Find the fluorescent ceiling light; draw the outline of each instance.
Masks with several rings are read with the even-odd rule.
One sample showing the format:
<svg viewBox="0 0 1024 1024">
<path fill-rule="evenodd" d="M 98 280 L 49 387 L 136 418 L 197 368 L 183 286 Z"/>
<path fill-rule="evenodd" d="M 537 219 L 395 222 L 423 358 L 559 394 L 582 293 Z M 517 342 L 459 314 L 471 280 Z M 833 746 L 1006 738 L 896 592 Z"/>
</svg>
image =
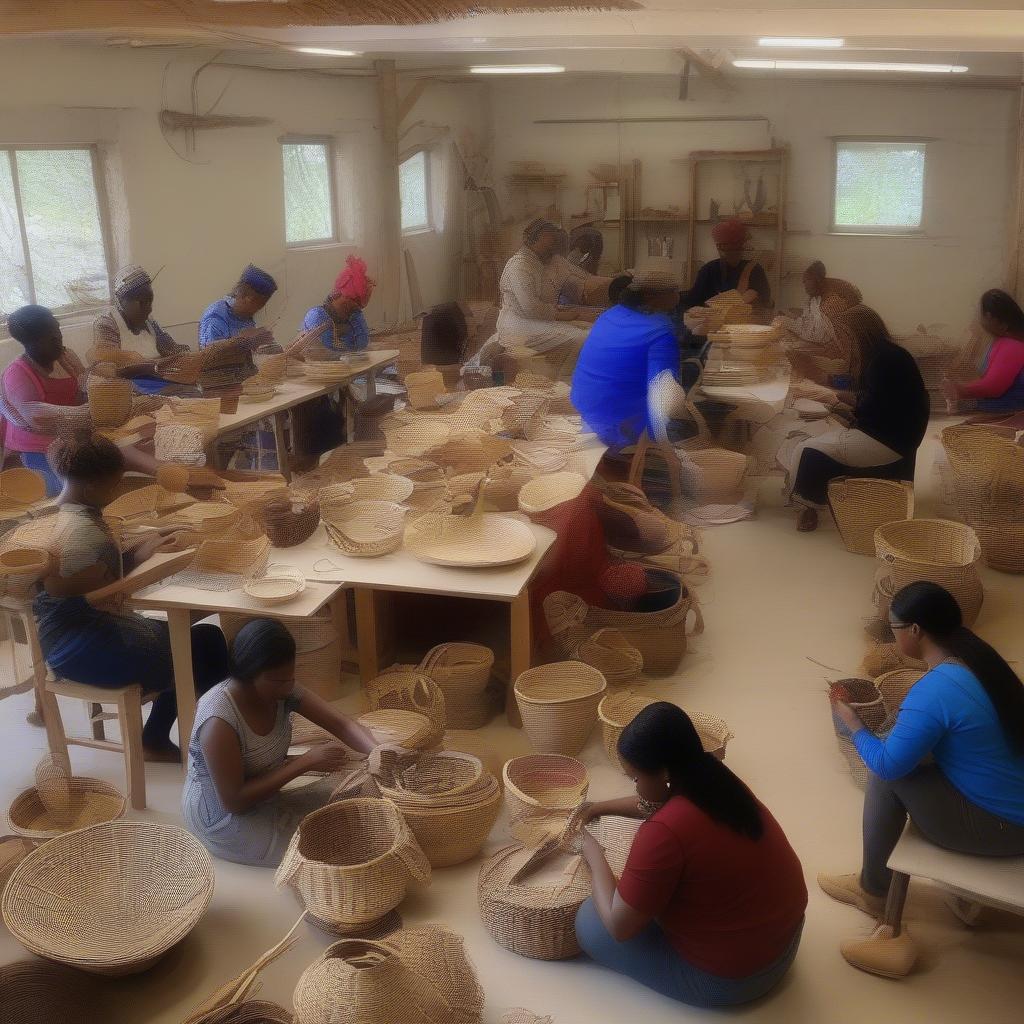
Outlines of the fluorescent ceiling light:
<svg viewBox="0 0 1024 1024">
<path fill-rule="evenodd" d="M 558 65 L 483 65 L 481 66 L 472 66 L 469 71 L 474 74 L 491 74 L 495 75 L 516 74 L 552 74 L 565 72 L 565 67 Z"/>
<path fill-rule="evenodd" d="M 839 38 L 775 37 L 763 37 L 758 40 L 758 45 L 764 47 L 807 48 L 839 48 L 844 46 L 844 39 Z"/>
<path fill-rule="evenodd" d="M 927 73 L 964 73 L 969 70 L 967 66 L 959 65 L 920 63 L 897 63 L 881 62 L 768 59 L 738 59 L 733 61 L 733 65 L 738 68 L 780 70 L 809 70 L 832 71 L 870 72 Z"/>
<path fill-rule="evenodd" d="M 297 52 L 314 55 L 345 57 L 350 57 L 359 56 L 360 54 L 354 51 L 327 48 L 307 47 L 297 47 Z"/>
</svg>

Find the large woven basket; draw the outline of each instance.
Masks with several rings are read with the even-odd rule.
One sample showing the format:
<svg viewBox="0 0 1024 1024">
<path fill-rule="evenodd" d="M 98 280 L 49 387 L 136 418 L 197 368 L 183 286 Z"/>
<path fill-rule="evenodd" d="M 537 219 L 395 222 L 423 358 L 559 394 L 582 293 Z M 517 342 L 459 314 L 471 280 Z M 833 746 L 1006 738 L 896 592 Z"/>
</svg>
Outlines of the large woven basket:
<svg viewBox="0 0 1024 1024">
<path fill-rule="evenodd" d="M 424 882 L 430 878 L 430 865 L 395 805 L 387 800 L 360 798 L 336 801 L 306 816 L 296 831 L 274 878 L 278 888 L 290 884 L 299 894 L 307 910 L 322 927 L 338 934 L 355 934 L 365 931 L 395 909 L 404 900 L 410 879 Z"/>
<path fill-rule="evenodd" d="M 840 535 L 847 550 L 853 553 L 875 555 L 875 530 L 883 524 L 912 518 L 914 509 L 914 486 L 910 482 L 870 478 L 851 478 L 843 477 L 832 481 L 828 488 L 828 500 Z"/>
<path fill-rule="evenodd" d="M 637 648 L 633 646 L 620 630 L 612 628 L 601 628 L 578 644 L 577 658 L 601 672 L 610 686 L 623 686 L 635 682 L 643 669 L 643 657 Z"/>
<path fill-rule="evenodd" d="M 294 994 L 296 1024 L 447 1024 L 481 1024 L 484 995 L 465 950 L 463 937 L 437 925 L 425 925 L 397 932 L 383 940 L 348 939 L 334 944 L 301 975 Z"/>
<path fill-rule="evenodd" d="M 607 687 L 606 680 L 600 671 L 582 662 L 567 661 L 540 666 L 523 672 L 515 682 L 514 690 L 525 730 L 535 750 L 541 753 L 575 755 L 582 750 L 597 721 L 597 707 Z"/>
<path fill-rule="evenodd" d="M 560 755 L 533 754 L 517 757 L 506 762 L 502 771 L 506 807 L 513 833 L 520 842 L 530 844 L 546 837 L 563 824 L 572 812 L 586 797 L 589 787 L 589 776 L 586 766 L 576 758 Z"/>
<path fill-rule="evenodd" d="M 364 695 L 368 710 L 373 711 L 384 709 L 416 712 L 428 718 L 432 725 L 432 744 L 441 741 L 447 724 L 445 699 L 442 690 L 432 678 L 412 666 L 394 666 L 365 684 Z"/>
<path fill-rule="evenodd" d="M 743 497 L 744 485 L 749 465 L 749 456 L 723 448 L 708 448 L 686 451 L 686 457 L 695 465 L 697 472 L 697 498 L 701 504 L 734 503 Z"/>
<path fill-rule="evenodd" d="M 34 959 L 13 962 L 0 967 L 0 1003 L 2 1007 L 4 1024 L 85 1024 L 89 1022 L 110 1020 L 109 1007 L 97 979 L 63 966 Z"/>
<path fill-rule="evenodd" d="M 612 765 L 620 771 L 624 770 L 623 765 L 618 753 L 618 741 L 624 729 L 641 710 L 655 702 L 656 698 L 650 697 L 628 690 L 607 694 L 602 700 L 598 709 L 598 716 L 601 723 L 603 744 L 607 755 Z"/>
<path fill-rule="evenodd" d="M 141 972 L 184 938 L 203 917 L 213 897 L 214 869 L 210 855 L 196 839 L 177 826 L 150 821 L 120 819 L 51 838 L 21 862 L 12 875 L 2 897 L 3 918 L 9 930 L 25 947 L 36 954 L 92 973 L 116 976 Z"/>
<path fill-rule="evenodd" d="M 447 726 L 456 729 L 476 729 L 482 727 L 490 718 L 493 708 L 487 691 L 494 663 L 494 652 L 480 644 L 464 643 L 443 643 L 428 651 L 417 669 L 431 678 L 443 693 Z"/>
<path fill-rule="evenodd" d="M 969 625 L 975 621 L 980 611 L 984 595 L 978 571 L 981 549 L 977 536 L 969 526 L 944 520 L 916 519 L 903 522 L 894 522 L 878 527 L 875 534 L 875 551 L 880 561 L 889 568 L 893 593 L 918 580 L 930 580 L 947 589 L 960 605 L 965 623 Z"/>
<path fill-rule="evenodd" d="M 478 899 L 482 921 L 489 934 L 501 946 L 521 956 L 546 960 L 561 960 L 577 956 L 580 951 L 575 932 L 575 917 L 580 906 L 591 894 L 590 874 L 580 857 L 563 854 L 554 855 L 526 878 L 513 884 L 512 879 L 533 853 L 527 848 L 510 846 L 500 850 L 482 865 L 478 880 Z"/>
</svg>

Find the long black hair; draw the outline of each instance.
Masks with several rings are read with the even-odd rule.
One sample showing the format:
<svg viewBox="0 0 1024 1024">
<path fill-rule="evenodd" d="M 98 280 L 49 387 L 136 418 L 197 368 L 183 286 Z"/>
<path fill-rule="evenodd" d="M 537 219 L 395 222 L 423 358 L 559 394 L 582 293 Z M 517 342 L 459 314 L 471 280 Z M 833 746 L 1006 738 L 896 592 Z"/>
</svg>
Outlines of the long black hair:
<svg viewBox="0 0 1024 1024">
<path fill-rule="evenodd" d="M 1018 755 L 1024 755 L 1024 684 L 998 652 L 963 624 L 961 608 L 951 594 L 944 588 L 930 581 L 918 581 L 904 587 L 893 596 L 890 608 L 892 618 L 903 624 L 916 625 L 942 648 L 965 664 L 980 682 L 994 707 L 1010 748 Z"/>
<path fill-rule="evenodd" d="M 990 289 L 983 294 L 980 301 L 981 312 L 1005 324 L 1009 330 L 1018 333 L 1024 334 L 1024 311 L 1011 295 L 1000 289 Z"/>
<path fill-rule="evenodd" d="M 700 738 L 689 716 L 679 706 L 666 702 L 656 702 L 643 709 L 624 729 L 618 741 L 618 752 L 623 760 L 645 773 L 668 772 L 672 795 L 683 795 L 715 821 L 750 839 L 757 840 L 763 835 L 764 825 L 758 803 L 749 789 L 732 771 L 711 754 L 705 752 Z"/>
<path fill-rule="evenodd" d="M 250 682 L 264 671 L 283 666 L 295 660 L 296 646 L 294 638 L 280 621 L 269 619 L 255 619 L 243 625 L 236 635 L 231 646 L 230 659 L 230 670 L 233 677 L 242 682 Z"/>
</svg>

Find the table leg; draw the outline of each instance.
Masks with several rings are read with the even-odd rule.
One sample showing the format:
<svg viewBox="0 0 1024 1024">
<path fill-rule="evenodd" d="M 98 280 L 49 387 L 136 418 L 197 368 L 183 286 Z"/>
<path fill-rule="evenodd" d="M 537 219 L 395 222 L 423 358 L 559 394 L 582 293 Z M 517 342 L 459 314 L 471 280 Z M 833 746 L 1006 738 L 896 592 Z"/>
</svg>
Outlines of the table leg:
<svg viewBox="0 0 1024 1024">
<path fill-rule="evenodd" d="M 190 612 L 186 609 L 168 609 L 167 613 L 176 693 L 179 743 L 182 753 L 182 767 L 187 767 L 187 752 L 192 733 L 196 709 L 196 698 L 193 672 L 190 629 L 191 625 Z"/>
<path fill-rule="evenodd" d="M 514 690 L 514 684 L 519 675 L 531 666 L 532 658 L 532 642 L 529 592 L 525 588 L 510 605 L 510 678 L 506 701 L 506 713 L 509 723 L 516 728 L 522 728 L 522 721 Z"/>
<path fill-rule="evenodd" d="M 355 439 L 356 407 L 356 402 L 349 388 L 347 386 L 340 391 L 339 395 L 344 411 L 344 416 L 345 438 L 346 443 L 352 443 Z"/>
<path fill-rule="evenodd" d="M 375 367 L 369 370 L 366 376 L 366 388 L 367 400 L 377 395 L 376 387 L 376 376 L 377 368 Z"/>
<path fill-rule="evenodd" d="M 278 412 L 273 415 L 273 430 L 277 452 L 278 465 L 279 471 L 287 482 L 291 482 L 291 474 L 289 456 L 286 441 L 286 413 Z"/>
<path fill-rule="evenodd" d="M 909 887 L 910 876 L 904 873 L 893 871 L 882 923 L 891 926 L 893 937 L 900 936 L 902 928 L 902 918 Z"/>
<path fill-rule="evenodd" d="M 377 612 L 375 593 L 372 588 L 358 586 L 355 590 L 355 604 L 360 677 L 362 683 L 367 683 L 380 673 L 379 642 Z"/>
</svg>

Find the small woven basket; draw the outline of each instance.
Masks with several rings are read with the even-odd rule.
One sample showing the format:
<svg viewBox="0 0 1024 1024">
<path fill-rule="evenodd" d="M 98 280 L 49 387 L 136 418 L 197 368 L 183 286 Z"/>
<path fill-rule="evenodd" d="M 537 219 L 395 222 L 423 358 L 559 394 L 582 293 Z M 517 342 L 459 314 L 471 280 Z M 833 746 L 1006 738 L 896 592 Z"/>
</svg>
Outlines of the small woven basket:
<svg viewBox="0 0 1024 1024">
<path fill-rule="evenodd" d="M 506 807 L 513 833 L 520 842 L 536 843 L 564 823 L 572 812 L 586 797 L 589 787 L 589 776 L 585 765 L 575 758 L 559 755 L 532 754 L 514 758 L 505 763 L 502 774 L 504 785 Z"/>
<path fill-rule="evenodd" d="M 437 399 L 446 392 L 443 375 L 438 371 L 432 369 L 405 374 L 404 383 L 407 391 L 409 403 L 414 410 L 423 410 L 438 407 Z"/>
<path fill-rule="evenodd" d="M 411 878 L 423 882 L 430 878 L 430 866 L 397 808 L 391 801 L 365 798 L 336 801 L 306 816 L 296 831 L 274 878 L 279 888 L 290 884 L 299 894 L 307 910 L 320 926 L 338 934 L 357 934 L 375 925 L 403 901 Z"/>
<path fill-rule="evenodd" d="M 875 555 L 875 529 L 889 522 L 912 519 L 914 510 L 914 496 L 913 483 L 870 478 L 838 478 L 828 485 L 828 500 L 840 535 L 847 550 L 853 553 Z"/>
<path fill-rule="evenodd" d="M 246 594 L 261 604 L 269 607 L 288 603 L 305 591 L 306 583 L 303 574 L 296 568 L 280 564 L 270 564 L 256 576 L 246 581 L 243 589 Z"/>
<path fill-rule="evenodd" d="M 438 685 L 444 696 L 446 723 L 448 727 L 458 729 L 478 729 L 487 723 L 493 710 L 487 691 L 494 663 L 494 653 L 487 647 L 470 643 L 445 643 L 432 648 L 421 661 L 418 670 L 428 676 Z"/>
<path fill-rule="evenodd" d="M 214 863 L 205 848 L 182 828 L 158 822 L 120 819 L 74 831 L 50 839 L 19 863 L 4 890 L 2 900 L 3 918 L 9 930 L 27 949 L 39 955 L 96 974 L 119 976 L 143 971 L 191 932 L 210 906 L 214 884 Z"/>
<path fill-rule="evenodd" d="M 404 506 L 388 501 L 350 501 L 342 504 L 335 502 L 322 508 L 322 515 L 329 540 L 346 555 L 357 557 L 378 557 L 394 552 L 402 546 L 406 511 Z"/>
<path fill-rule="evenodd" d="M 522 716 L 524 728 L 535 750 L 541 753 L 575 755 L 582 750 L 597 721 L 597 707 L 607 687 L 605 677 L 596 669 L 581 662 L 567 661 L 537 667 L 523 672 L 515 682 L 514 691 Z"/>
<path fill-rule="evenodd" d="M 580 642 L 576 656 L 582 661 L 601 672 L 610 686 L 624 686 L 637 681 L 643 667 L 643 658 L 638 649 L 634 647 L 620 630 L 612 628 L 602 628 Z"/>
<path fill-rule="evenodd" d="M 876 734 L 885 730 L 888 720 L 888 714 L 880 692 L 875 683 L 869 680 L 854 678 L 844 678 L 829 685 L 829 700 L 841 700 L 847 703 L 856 711 L 867 728 Z M 856 749 L 844 724 L 833 708 L 832 715 L 838 748 L 846 761 L 855 784 L 863 790 L 867 787 L 868 769 Z"/>
<path fill-rule="evenodd" d="M 411 666 L 395 666 L 365 684 L 364 694 L 368 709 L 372 711 L 387 709 L 415 712 L 428 718 L 432 724 L 432 745 L 442 739 L 446 726 L 446 707 L 444 695 L 437 683 L 429 676 Z"/>
</svg>

